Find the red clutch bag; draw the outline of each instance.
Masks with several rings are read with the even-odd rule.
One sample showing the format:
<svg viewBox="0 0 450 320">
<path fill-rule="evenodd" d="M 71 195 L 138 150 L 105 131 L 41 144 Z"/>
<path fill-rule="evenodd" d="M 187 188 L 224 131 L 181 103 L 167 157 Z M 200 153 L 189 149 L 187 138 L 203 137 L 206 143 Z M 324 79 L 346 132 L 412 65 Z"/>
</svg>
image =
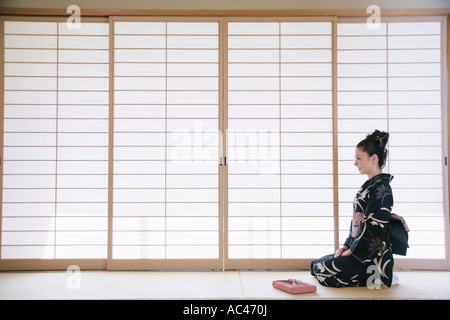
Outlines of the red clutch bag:
<svg viewBox="0 0 450 320">
<path fill-rule="evenodd" d="M 289 279 L 287 280 L 277 280 L 273 281 L 273 287 L 289 293 L 291 294 L 304 293 L 308 293 L 315 292 L 317 288 L 316 287 L 315 285 L 309 284 L 299 280 L 295 279 Z"/>
</svg>

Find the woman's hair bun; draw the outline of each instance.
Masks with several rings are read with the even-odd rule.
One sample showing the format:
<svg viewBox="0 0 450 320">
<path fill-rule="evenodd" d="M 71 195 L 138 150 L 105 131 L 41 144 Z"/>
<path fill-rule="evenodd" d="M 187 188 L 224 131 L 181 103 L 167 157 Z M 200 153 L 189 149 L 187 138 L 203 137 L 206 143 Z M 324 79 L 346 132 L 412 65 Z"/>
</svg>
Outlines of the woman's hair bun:
<svg viewBox="0 0 450 320">
<path fill-rule="evenodd" d="M 389 138 L 389 133 L 380 131 L 378 130 L 376 130 L 372 133 L 367 135 L 367 139 L 374 142 L 375 146 L 376 146 L 381 149 L 384 149 L 386 146 L 388 142 Z"/>
<path fill-rule="evenodd" d="M 358 143 L 357 148 L 361 148 L 371 156 L 375 153 L 378 157 L 378 160 L 380 168 L 385 167 L 388 151 L 386 148 L 389 138 L 389 133 L 376 130 L 372 133 L 367 135 L 365 139 Z"/>
</svg>

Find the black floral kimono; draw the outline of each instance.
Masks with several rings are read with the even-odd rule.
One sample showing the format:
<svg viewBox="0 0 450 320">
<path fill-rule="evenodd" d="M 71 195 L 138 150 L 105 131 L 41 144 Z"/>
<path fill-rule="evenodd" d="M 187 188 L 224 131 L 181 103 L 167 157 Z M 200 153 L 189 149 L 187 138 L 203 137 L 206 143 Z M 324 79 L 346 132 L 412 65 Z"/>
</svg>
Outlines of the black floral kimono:
<svg viewBox="0 0 450 320">
<path fill-rule="evenodd" d="M 390 185 L 393 176 L 381 173 L 366 181 L 356 194 L 353 204 L 353 217 L 349 234 L 344 244 L 353 253 L 349 256 L 342 256 L 335 258 L 333 253 L 313 261 L 310 268 L 311 274 L 316 277 L 321 285 L 336 287 L 347 287 L 366 286 L 368 278 L 375 272 L 369 266 L 375 266 L 379 273 L 381 282 L 390 288 L 392 281 L 393 263 L 394 263 L 391 246 L 386 237 L 393 204 L 393 197 Z"/>
</svg>

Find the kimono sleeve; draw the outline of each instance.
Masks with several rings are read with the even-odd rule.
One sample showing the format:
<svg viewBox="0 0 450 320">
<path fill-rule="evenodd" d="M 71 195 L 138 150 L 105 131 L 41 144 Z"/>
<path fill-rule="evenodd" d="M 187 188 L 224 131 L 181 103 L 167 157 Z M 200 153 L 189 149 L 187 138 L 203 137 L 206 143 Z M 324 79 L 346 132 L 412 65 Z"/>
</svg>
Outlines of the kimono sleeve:
<svg viewBox="0 0 450 320">
<path fill-rule="evenodd" d="M 367 204 L 364 213 L 364 218 L 358 233 L 353 242 L 349 248 L 354 256 L 362 262 L 369 262 L 376 258 L 382 247 L 385 243 L 385 237 L 389 222 L 393 201 L 392 192 L 388 186 L 382 184 L 377 186 L 374 186 L 367 196 Z"/>
<path fill-rule="evenodd" d="M 352 231 L 352 223 L 350 223 L 350 230 L 348 235 L 343 245 L 344 246 L 348 248 L 350 248 L 350 247 L 353 242 L 353 238 L 351 237 Z"/>
</svg>

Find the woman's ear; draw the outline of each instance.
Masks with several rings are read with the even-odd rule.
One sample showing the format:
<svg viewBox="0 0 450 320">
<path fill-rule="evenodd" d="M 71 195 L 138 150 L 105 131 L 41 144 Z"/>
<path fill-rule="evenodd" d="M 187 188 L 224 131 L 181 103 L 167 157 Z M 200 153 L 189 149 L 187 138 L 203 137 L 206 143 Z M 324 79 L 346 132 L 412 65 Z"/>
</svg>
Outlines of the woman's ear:
<svg viewBox="0 0 450 320">
<path fill-rule="evenodd" d="M 379 159 L 377 154 L 373 154 L 371 158 L 372 165 L 377 165 L 377 167 L 379 163 Z"/>
</svg>

